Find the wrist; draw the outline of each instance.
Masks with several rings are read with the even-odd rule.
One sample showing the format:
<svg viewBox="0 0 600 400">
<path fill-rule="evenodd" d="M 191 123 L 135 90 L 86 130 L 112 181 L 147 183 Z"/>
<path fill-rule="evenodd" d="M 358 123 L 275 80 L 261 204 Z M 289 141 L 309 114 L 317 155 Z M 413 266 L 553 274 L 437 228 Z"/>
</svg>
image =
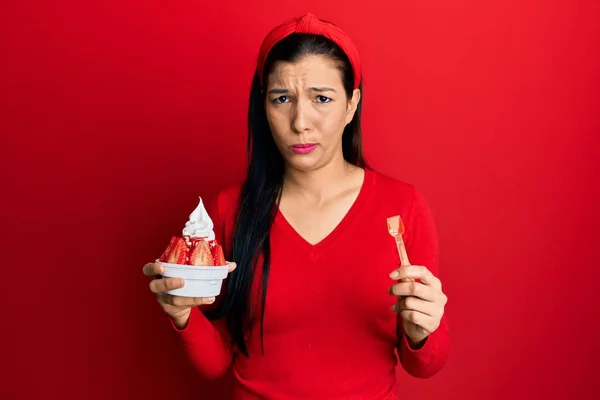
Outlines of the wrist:
<svg viewBox="0 0 600 400">
<path fill-rule="evenodd" d="M 181 316 L 171 316 L 173 323 L 177 329 L 181 330 L 185 329 L 189 321 L 190 313 L 186 313 L 185 315 Z"/>
<path fill-rule="evenodd" d="M 423 338 L 419 339 L 414 339 L 407 335 L 407 341 L 409 345 L 409 347 L 413 350 L 418 350 L 422 348 L 427 340 L 427 336 Z"/>
</svg>

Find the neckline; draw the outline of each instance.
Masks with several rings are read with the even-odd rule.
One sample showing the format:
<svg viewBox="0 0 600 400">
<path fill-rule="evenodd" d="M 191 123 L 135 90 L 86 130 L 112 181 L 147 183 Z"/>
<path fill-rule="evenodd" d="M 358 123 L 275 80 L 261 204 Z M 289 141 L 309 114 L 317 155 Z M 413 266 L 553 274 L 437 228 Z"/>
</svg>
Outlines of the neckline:
<svg viewBox="0 0 600 400">
<path fill-rule="evenodd" d="M 372 185 L 374 181 L 374 172 L 365 167 L 364 172 L 363 182 L 356 198 L 347 212 L 341 220 L 329 234 L 319 242 L 315 244 L 311 244 L 301 235 L 297 231 L 289 222 L 278 208 L 276 210 L 274 225 L 278 227 L 303 250 L 315 255 L 328 247 L 345 231 L 367 199 Z"/>
</svg>

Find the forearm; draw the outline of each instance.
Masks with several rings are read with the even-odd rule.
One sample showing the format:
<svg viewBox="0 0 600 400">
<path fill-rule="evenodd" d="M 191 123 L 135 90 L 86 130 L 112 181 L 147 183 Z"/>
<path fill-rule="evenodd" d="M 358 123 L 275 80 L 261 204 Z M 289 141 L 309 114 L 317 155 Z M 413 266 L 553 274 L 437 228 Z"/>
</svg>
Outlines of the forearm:
<svg viewBox="0 0 600 400">
<path fill-rule="evenodd" d="M 233 352 L 231 344 L 225 339 L 217 327 L 203 315 L 201 311 L 197 308 L 193 308 L 187 322 L 170 320 L 175 331 L 181 339 L 185 351 L 195 368 L 203 375 L 209 379 L 216 379 L 223 375 L 227 370 L 231 364 L 233 357 Z"/>
</svg>

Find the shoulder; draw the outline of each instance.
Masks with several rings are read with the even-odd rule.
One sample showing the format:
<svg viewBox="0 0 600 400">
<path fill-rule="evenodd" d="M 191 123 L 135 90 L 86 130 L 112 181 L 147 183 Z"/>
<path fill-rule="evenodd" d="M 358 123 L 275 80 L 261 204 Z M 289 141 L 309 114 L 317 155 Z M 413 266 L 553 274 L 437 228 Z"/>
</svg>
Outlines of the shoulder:
<svg viewBox="0 0 600 400">
<path fill-rule="evenodd" d="M 217 191 L 211 196 L 207 210 L 214 223 L 214 228 L 215 234 L 219 241 L 223 246 L 226 257 L 230 257 L 231 253 L 234 227 L 237 216 L 237 212 L 242 184 L 225 187 Z"/>
<path fill-rule="evenodd" d="M 239 198 L 243 184 L 239 183 L 239 184 L 230 185 L 217 191 L 211 198 L 211 209 L 216 218 L 223 220 L 227 220 L 234 217 L 239 203 Z"/>
<path fill-rule="evenodd" d="M 239 198 L 242 188 L 242 183 L 232 185 L 228 186 L 218 191 L 215 196 L 218 202 L 221 207 L 228 208 L 232 205 L 238 203 Z"/>
<path fill-rule="evenodd" d="M 378 194 L 395 202 L 399 201 L 408 205 L 412 204 L 420 194 L 415 186 L 410 183 L 375 170 L 369 170 L 369 172 L 373 178 L 373 190 Z"/>
<path fill-rule="evenodd" d="M 431 210 L 425 197 L 419 189 L 413 184 L 377 171 L 369 170 L 373 178 L 373 183 L 372 187 L 376 197 L 380 200 L 379 206 L 391 213 L 395 211 L 402 216 L 409 225 L 412 225 L 426 221 L 431 223 Z"/>
</svg>

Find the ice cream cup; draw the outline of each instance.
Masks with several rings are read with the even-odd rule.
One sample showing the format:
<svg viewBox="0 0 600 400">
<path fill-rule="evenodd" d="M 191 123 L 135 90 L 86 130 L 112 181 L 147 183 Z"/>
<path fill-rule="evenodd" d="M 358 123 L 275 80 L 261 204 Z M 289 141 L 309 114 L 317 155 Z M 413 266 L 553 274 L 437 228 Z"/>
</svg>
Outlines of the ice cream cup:
<svg viewBox="0 0 600 400">
<path fill-rule="evenodd" d="M 180 278 L 184 279 L 184 287 L 168 291 L 167 293 L 171 295 L 186 297 L 209 297 L 218 296 L 221 291 L 223 280 L 227 277 L 230 264 L 223 266 L 197 266 L 166 263 L 157 260 L 156 262 L 160 264 L 164 267 L 163 277 Z"/>
</svg>

